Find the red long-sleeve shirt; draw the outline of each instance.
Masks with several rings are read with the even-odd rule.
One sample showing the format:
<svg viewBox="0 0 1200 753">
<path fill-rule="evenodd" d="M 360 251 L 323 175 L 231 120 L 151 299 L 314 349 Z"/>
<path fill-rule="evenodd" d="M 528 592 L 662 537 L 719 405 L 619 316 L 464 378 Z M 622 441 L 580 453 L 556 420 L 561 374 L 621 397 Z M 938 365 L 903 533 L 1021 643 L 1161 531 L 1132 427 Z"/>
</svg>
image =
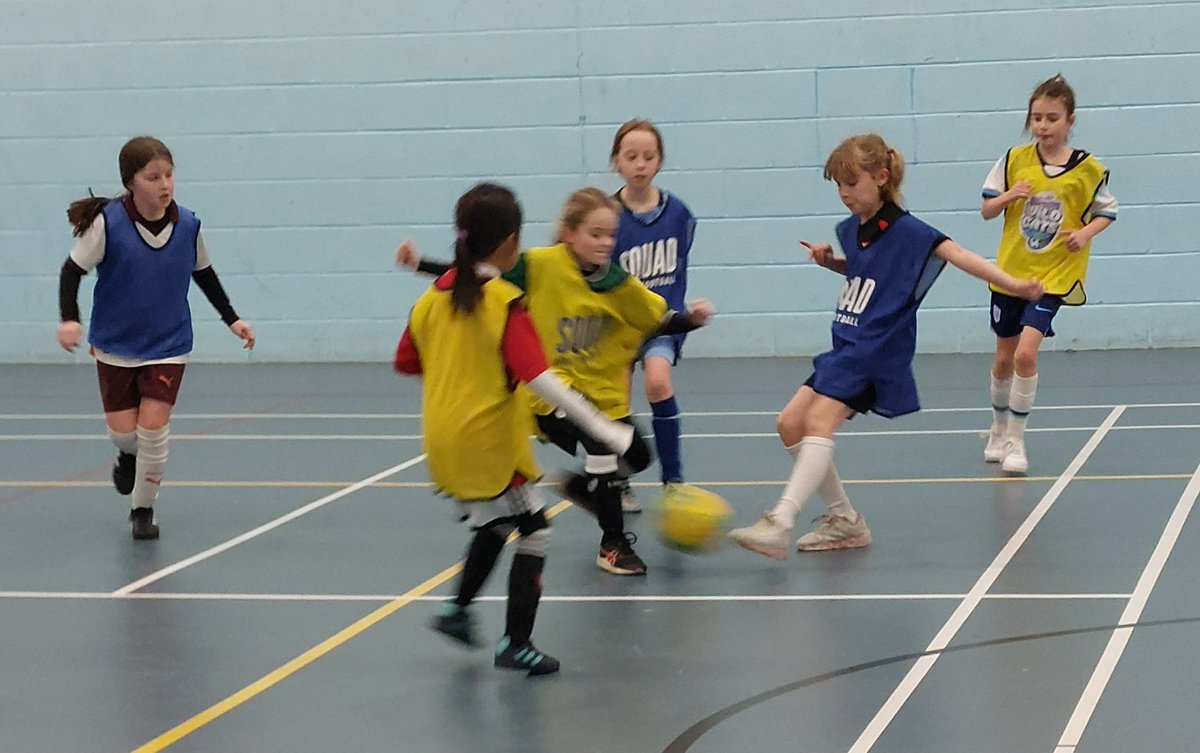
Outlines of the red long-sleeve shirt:
<svg viewBox="0 0 1200 753">
<path fill-rule="evenodd" d="M 545 353 L 528 312 L 518 300 L 511 304 L 501 347 L 503 360 L 510 379 L 528 383 L 549 368 Z M 396 371 L 409 375 L 420 375 L 422 371 L 419 353 L 407 327 L 398 345 L 394 363 Z M 435 284 L 439 289 L 449 290 L 453 283 L 456 270 L 451 270 L 439 278 Z"/>
</svg>

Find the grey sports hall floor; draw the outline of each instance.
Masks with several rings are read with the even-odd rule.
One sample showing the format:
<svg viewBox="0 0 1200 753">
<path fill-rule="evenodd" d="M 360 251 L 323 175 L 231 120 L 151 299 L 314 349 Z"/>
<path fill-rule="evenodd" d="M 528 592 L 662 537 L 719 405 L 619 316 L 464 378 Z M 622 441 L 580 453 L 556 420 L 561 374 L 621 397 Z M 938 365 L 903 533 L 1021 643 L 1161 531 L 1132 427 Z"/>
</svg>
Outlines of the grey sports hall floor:
<svg viewBox="0 0 1200 753">
<path fill-rule="evenodd" d="M 798 555 L 780 564 L 732 548 L 704 558 L 674 554 L 656 542 L 649 517 L 632 522 L 651 572 L 643 579 L 609 577 L 593 565 L 597 535 L 590 518 L 558 501 L 536 641 L 565 664 L 561 675 L 538 679 L 493 670 L 488 651 L 464 652 L 427 630 L 426 621 L 452 587 L 467 533 L 428 488 L 419 443 L 419 385 L 378 366 L 189 367 L 160 505 L 161 541 L 132 542 L 125 505 L 106 481 L 114 452 L 105 439 L 91 367 L 0 367 L 0 749 L 6 753 L 508 751 L 527 753 L 658 752 L 1181 753 L 1200 749 L 1200 525 L 1188 519 L 1200 488 L 1200 352 L 1048 353 L 1029 438 L 1030 476 L 1008 480 L 982 461 L 980 431 L 986 427 L 986 355 L 920 357 L 918 371 L 926 411 L 897 421 L 856 418 L 839 440 L 836 458 L 853 500 L 869 519 L 876 543 L 863 551 Z M 748 523 L 774 498 L 789 466 L 773 432 L 773 415 L 808 372 L 807 360 L 686 361 L 677 372 L 689 478 L 724 494 Z M 505 558 L 478 608 L 489 640 L 502 628 Z M 542 448 L 548 470 L 566 460 Z"/>
</svg>

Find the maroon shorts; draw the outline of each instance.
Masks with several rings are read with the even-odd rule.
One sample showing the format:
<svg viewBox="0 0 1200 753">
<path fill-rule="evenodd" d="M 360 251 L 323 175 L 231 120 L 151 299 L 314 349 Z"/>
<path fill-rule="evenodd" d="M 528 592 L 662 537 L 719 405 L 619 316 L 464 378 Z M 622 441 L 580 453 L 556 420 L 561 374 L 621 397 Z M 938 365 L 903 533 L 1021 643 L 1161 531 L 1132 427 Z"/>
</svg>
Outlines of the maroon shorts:
<svg viewBox="0 0 1200 753">
<path fill-rule="evenodd" d="M 134 367 L 122 367 L 96 362 L 102 404 L 105 412 L 113 412 L 138 408 L 143 399 L 154 399 L 171 405 L 175 404 L 186 364 L 175 363 L 157 364 Z"/>
</svg>

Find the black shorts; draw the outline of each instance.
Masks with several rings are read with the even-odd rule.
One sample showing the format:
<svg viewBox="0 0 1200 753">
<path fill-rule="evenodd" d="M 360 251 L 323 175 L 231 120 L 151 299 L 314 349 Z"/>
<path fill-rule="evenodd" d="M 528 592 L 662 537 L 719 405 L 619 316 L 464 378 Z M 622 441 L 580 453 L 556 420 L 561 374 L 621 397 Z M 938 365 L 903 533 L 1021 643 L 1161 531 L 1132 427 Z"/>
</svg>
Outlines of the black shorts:
<svg viewBox="0 0 1200 753">
<path fill-rule="evenodd" d="M 1046 295 L 1037 301 L 1031 301 L 992 291 L 991 305 L 991 328 L 998 337 L 1007 338 L 1019 336 L 1025 326 L 1036 329 L 1046 337 L 1053 337 L 1055 333 L 1052 327 L 1052 321 L 1064 301 L 1060 296 Z"/>
<path fill-rule="evenodd" d="M 615 452 L 607 445 L 592 437 L 566 418 L 555 413 L 536 416 L 538 428 L 541 434 L 540 439 L 555 445 L 570 455 L 575 456 L 578 447 L 582 446 L 586 453 L 594 455 L 611 455 Z M 640 428 L 630 415 L 616 420 L 633 425 L 640 433 Z"/>
</svg>

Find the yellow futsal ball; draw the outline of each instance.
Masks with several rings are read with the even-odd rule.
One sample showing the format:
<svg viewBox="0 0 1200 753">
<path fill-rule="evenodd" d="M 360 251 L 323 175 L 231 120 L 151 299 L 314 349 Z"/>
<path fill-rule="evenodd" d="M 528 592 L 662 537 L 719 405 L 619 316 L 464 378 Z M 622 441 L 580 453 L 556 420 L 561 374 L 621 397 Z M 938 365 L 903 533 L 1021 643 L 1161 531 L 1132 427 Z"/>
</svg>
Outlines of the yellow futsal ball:
<svg viewBox="0 0 1200 753">
<path fill-rule="evenodd" d="M 711 551 L 719 546 L 733 516 L 733 510 L 721 496 L 693 484 L 669 484 L 664 493 L 660 512 L 659 535 L 664 544 L 672 548 L 689 553 Z"/>
</svg>

